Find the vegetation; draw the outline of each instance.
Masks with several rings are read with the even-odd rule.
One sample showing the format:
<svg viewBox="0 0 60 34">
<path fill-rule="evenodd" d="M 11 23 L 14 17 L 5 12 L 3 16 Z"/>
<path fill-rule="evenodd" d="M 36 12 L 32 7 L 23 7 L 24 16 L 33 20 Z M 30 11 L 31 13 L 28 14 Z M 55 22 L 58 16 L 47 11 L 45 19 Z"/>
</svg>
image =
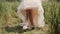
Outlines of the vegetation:
<svg viewBox="0 0 60 34">
<path fill-rule="evenodd" d="M 31 31 L 24 32 L 18 27 L 20 26 L 18 26 L 21 21 L 18 17 L 17 14 L 17 8 L 20 3 L 21 2 L 17 2 L 21 0 L 18 0 L 14 1 L 16 0 L 0 0 L 0 34 L 6 34 L 4 33 L 9 34 L 51 34 L 49 33 L 53 34 L 54 32 L 54 34 L 58 33 L 59 34 L 60 30 L 60 25 L 59 27 L 60 23 L 60 4 L 59 6 L 60 2 L 57 1 L 60 1 L 60 0 L 56 1 L 55 0 L 51 1 L 51 0 L 47 2 L 43 2 L 43 6 L 45 13 L 44 12 L 45 18 L 45 23 L 49 25 L 49 27 L 45 27 L 45 29 L 44 31 L 35 29 Z M 46 30 L 47 29 L 50 28 L 52 28 L 47 31 Z M 8 27 L 6 28 L 4 27 L 9 26 L 9 29 Z"/>
</svg>

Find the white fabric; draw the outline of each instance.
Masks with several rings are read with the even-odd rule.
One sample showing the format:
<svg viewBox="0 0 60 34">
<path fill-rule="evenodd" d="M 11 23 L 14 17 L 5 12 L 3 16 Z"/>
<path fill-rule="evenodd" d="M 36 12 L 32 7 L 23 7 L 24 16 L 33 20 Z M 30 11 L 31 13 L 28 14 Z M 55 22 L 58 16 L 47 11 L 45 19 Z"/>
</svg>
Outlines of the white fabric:
<svg viewBox="0 0 60 34">
<path fill-rule="evenodd" d="M 20 8 L 23 9 L 24 8 L 25 9 L 29 7 L 38 7 L 40 3 L 41 6 L 41 4 L 40 0 L 35 1 L 37 0 L 23 0 L 23 1 L 18 8 L 19 10 Z M 39 4 L 38 5 L 38 3 L 39 3 Z"/>
<path fill-rule="evenodd" d="M 18 7 L 17 10 L 18 8 L 18 15 L 23 21 L 24 22 L 25 21 L 25 17 L 22 15 L 20 10 L 23 9 L 25 9 L 33 7 L 38 7 L 39 8 L 38 11 L 39 16 L 38 19 L 38 24 L 39 26 L 37 27 L 44 27 L 45 24 L 44 19 L 44 14 L 43 16 L 44 12 L 42 5 L 42 1 L 40 0 L 22 0 L 22 1 Z M 25 27 L 25 26 L 24 25 L 24 27 Z M 27 27 L 26 26 L 26 28 L 27 28 Z"/>
</svg>

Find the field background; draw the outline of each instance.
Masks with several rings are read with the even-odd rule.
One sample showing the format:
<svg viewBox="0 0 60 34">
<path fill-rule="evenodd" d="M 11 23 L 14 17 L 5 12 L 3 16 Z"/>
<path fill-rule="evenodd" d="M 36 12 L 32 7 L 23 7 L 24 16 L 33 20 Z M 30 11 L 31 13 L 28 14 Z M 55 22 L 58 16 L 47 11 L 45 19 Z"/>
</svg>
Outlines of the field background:
<svg viewBox="0 0 60 34">
<path fill-rule="evenodd" d="M 42 31 L 42 29 L 40 30 L 35 29 L 33 30 L 24 32 L 19 26 L 20 23 L 22 22 L 21 19 L 18 18 L 17 13 L 17 8 L 20 4 L 21 0 L 0 0 L 0 34 L 60 34 L 59 31 L 60 33 L 60 24 L 59 26 L 60 22 L 60 0 L 51 0 L 43 1 L 43 7 L 45 12 L 44 13 L 45 21 L 46 25 L 43 29 Z"/>
</svg>

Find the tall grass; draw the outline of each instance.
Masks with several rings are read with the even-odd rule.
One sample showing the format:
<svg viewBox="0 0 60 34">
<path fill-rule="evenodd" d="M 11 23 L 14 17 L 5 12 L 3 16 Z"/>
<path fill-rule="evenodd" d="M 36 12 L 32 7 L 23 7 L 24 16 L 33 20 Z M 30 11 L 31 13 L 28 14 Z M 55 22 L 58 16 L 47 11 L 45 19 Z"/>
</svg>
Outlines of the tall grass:
<svg viewBox="0 0 60 34">
<path fill-rule="evenodd" d="M 59 7 L 60 9 L 59 5 L 60 7 L 59 2 L 58 4 L 55 0 L 54 2 L 52 1 L 50 2 L 49 2 L 46 4 L 45 5 L 44 9 L 45 7 L 45 15 L 46 23 L 50 24 L 51 26 L 52 32 L 54 32 L 54 34 L 58 34 L 58 27 L 60 27 L 59 24 L 59 20 L 60 18 L 59 17 L 60 15 L 58 15 L 59 13 L 59 9 L 60 11 Z"/>
<path fill-rule="evenodd" d="M 12 26 L 10 27 L 18 25 L 20 22 L 20 20 L 17 15 L 17 6 L 21 3 L 17 2 L 4 2 L 0 1 L 0 32 L 1 30 L 0 34 L 3 34 L 4 27 L 7 26 Z M 53 1 L 47 1 L 49 2 L 44 2 L 43 5 L 45 13 L 44 12 L 45 18 L 45 23 L 49 25 L 53 25 L 50 27 L 54 26 L 54 29 L 56 25 L 57 27 L 57 23 L 60 24 L 60 12 L 59 14 L 60 10 L 60 7 L 59 2 Z M 59 27 L 60 29 L 60 26 Z M 31 33 L 31 32 L 30 31 L 30 33 Z M 39 33 L 39 32 L 38 31 L 38 33 Z M 23 32 L 23 34 L 24 34 L 24 33 Z"/>
</svg>

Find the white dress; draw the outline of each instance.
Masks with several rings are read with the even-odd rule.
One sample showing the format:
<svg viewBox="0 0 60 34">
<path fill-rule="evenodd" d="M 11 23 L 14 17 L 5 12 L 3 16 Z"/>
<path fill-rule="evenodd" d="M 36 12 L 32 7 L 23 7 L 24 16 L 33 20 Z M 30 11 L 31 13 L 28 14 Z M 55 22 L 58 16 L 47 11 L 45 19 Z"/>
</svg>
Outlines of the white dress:
<svg viewBox="0 0 60 34">
<path fill-rule="evenodd" d="M 25 18 L 22 14 L 20 10 L 22 9 L 26 9 L 32 7 L 38 7 L 38 13 L 39 15 L 38 20 L 38 24 L 39 26 L 37 27 L 44 27 L 45 26 L 44 17 L 44 11 L 42 5 L 42 1 L 40 0 L 22 0 L 22 1 L 18 7 L 17 10 L 18 8 L 18 12 L 17 12 L 19 17 L 21 17 L 19 18 L 23 20 L 24 23 L 25 19 Z M 27 27 L 26 26 L 26 28 L 27 28 Z"/>
</svg>

